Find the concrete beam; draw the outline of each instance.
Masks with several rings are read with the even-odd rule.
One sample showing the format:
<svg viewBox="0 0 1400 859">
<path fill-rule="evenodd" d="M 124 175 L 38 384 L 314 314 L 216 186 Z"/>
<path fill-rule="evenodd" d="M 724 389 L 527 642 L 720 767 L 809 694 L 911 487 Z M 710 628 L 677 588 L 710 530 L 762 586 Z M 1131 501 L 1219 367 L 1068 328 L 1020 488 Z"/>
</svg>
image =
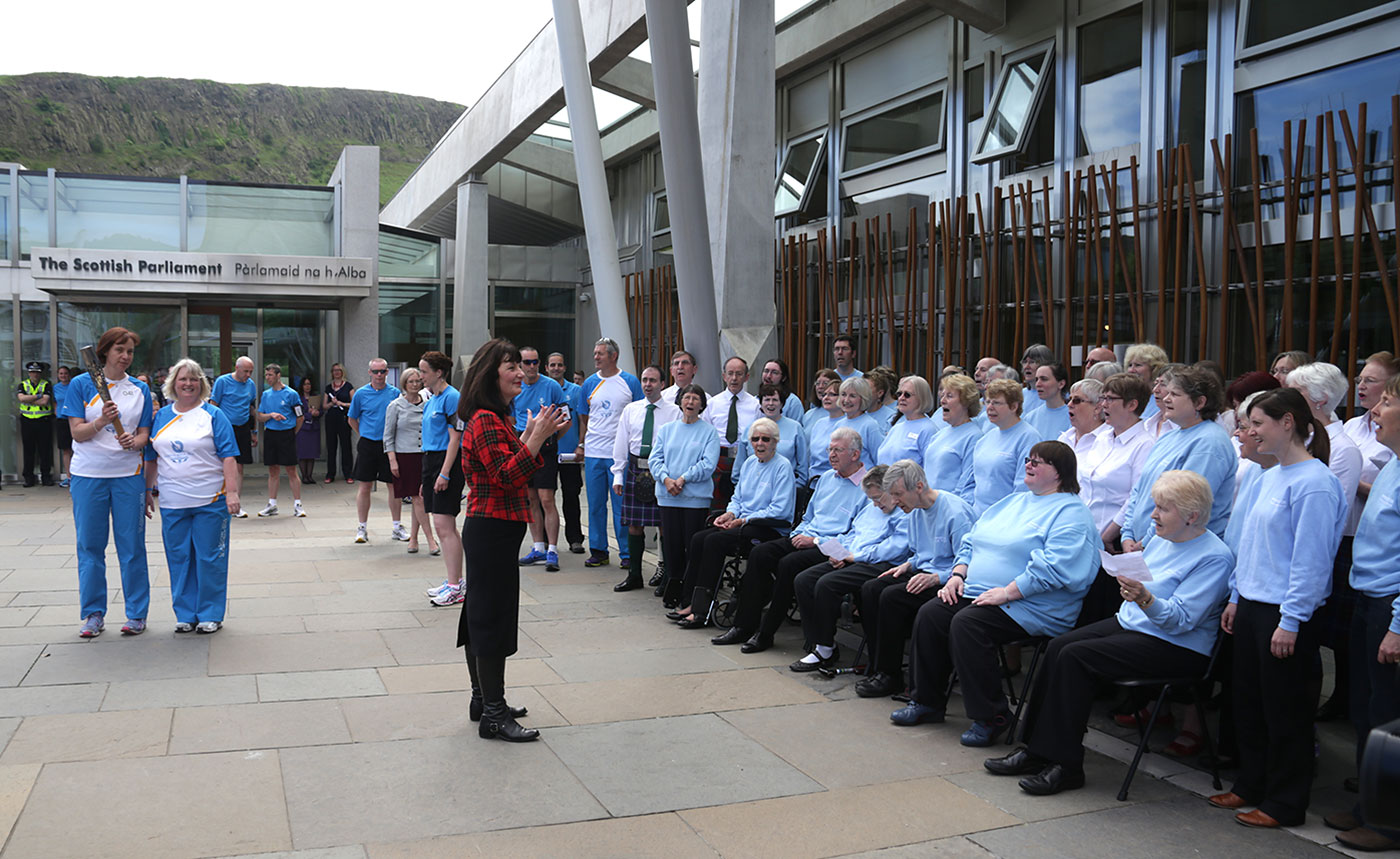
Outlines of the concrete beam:
<svg viewBox="0 0 1400 859">
<path fill-rule="evenodd" d="M 981 30 L 985 32 L 992 32 L 1004 26 L 1006 22 L 1006 0 L 922 0 L 929 6 Z"/>
<path fill-rule="evenodd" d="M 597 77 L 594 84 L 597 88 L 630 100 L 652 110 L 656 109 L 656 101 L 651 64 L 639 59 L 629 56 L 623 58 L 616 66 Z"/>
<path fill-rule="evenodd" d="M 579 185 L 572 152 L 532 140 L 526 140 L 502 158 L 500 162 L 575 188 Z"/>
<path fill-rule="evenodd" d="M 777 34 L 774 53 L 777 79 L 781 79 L 819 61 L 823 61 L 848 46 L 856 43 L 894 23 L 920 13 L 926 13 L 929 5 L 925 0 L 843 0 L 825 5 L 793 22 Z"/>
</svg>

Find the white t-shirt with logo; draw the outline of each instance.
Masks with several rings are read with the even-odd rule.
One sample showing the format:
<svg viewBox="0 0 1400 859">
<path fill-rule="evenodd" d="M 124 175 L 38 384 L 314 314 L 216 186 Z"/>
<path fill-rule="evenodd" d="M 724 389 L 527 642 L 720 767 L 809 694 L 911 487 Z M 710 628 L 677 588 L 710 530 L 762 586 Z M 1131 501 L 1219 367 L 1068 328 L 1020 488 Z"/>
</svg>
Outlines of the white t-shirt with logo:
<svg viewBox="0 0 1400 859">
<path fill-rule="evenodd" d="M 218 407 L 205 403 L 185 412 L 178 412 L 172 403 L 160 409 L 154 420 L 151 441 L 144 456 L 148 460 L 158 460 L 157 480 L 160 491 L 159 506 L 164 509 L 179 509 L 205 506 L 223 498 L 225 491 L 222 459 L 238 457 L 239 448 L 227 415 Z"/>
<path fill-rule="evenodd" d="M 105 478 L 124 477 L 140 474 L 142 469 L 142 450 L 123 450 L 117 440 L 115 427 L 107 424 L 88 441 L 74 441 L 70 473 L 74 476 L 89 478 Z M 107 379 L 109 394 L 118 408 L 120 420 L 125 431 L 134 435 L 140 427 L 150 427 L 152 422 L 152 402 L 148 385 L 128 375 L 119 381 Z M 90 422 L 96 421 L 102 414 L 103 402 L 90 375 L 82 374 L 72 380 L 60 412 L 61 418 L 78 417 Z"/>
</svg>

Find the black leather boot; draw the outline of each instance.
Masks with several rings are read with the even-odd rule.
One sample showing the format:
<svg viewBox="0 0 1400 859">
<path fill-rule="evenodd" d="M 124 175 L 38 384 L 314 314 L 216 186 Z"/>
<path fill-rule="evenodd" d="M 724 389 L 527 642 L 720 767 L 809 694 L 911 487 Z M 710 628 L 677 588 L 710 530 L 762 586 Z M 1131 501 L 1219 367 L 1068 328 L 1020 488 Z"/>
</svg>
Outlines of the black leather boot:
<svg viewBox="0 0 1400 859">
<path fill-rule="evenodd" d="M 500 739 L 512 742 L 528 742 L 538 739 L 538 730 L 524 728 L 517 723 L 505 701 L 504 690 L 505 658 L 476 658 L 477 672 L 480 680 L 483 700 L 483 712 L 479 727 L 479 737 L 487 739 Z"/>
<path fill-rule="evenodd" d="M 480 722 L 483 712 L 483 695 L 478 677 L 476 661 L 469 647 L 464 649 L 471 679 L 471 696 L 469 704 L 469 717 L 471 722 Z M 509 707 L 508 710 L 511 717 L 517 719 L 528 716 L 528 709 L 524 707 Z"/>
<path fill-rule="evenodd" d="M 642 573 L 642 555 L 645 544 L 645 535 L 628 534 L 629 565 L 627 578 L 613 587 L 615 592 L 623 592 L 642 588 L 644 584 Z"/>
</svg>

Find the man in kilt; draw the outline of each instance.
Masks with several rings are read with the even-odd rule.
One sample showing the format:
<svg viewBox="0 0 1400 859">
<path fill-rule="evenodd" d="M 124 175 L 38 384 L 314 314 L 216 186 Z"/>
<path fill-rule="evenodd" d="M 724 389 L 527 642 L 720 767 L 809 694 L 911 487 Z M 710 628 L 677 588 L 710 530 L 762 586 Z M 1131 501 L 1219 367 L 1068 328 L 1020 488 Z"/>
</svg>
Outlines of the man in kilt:
<svg viewBox="0 0 1400 859">
<path fill-rule="evenodd" d="M 660 526 L 660 515 L 647 463 L 655 433 L 662 426 L 681 417 L 680 409 L 675 403 L 666 401 L 661 396 L 663 375 L 659 365 L 652 364 L 643 369 L 640 377 L 643 399 L 630 403 L 624 408 L 620 417 L 613 448 L 612 491 L 621 497 L 622 521 L 628 528 L 628 575 L 613 590 L 621 592 L 642 588 L 644 584 L 641 571 L 644 540 L 644 526 Z"/>
</svg>

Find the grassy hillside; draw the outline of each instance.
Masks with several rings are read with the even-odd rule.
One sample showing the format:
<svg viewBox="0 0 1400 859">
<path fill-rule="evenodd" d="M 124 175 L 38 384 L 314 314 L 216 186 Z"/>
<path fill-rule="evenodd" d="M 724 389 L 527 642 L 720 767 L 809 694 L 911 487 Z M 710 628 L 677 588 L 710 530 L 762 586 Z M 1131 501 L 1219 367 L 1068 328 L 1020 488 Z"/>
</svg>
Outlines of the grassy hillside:
<svg viewBox="0 0 1400 859">
<path fill-rule="evenodd" d="M 464 109 L 459 105 L 418 97 L 375 91 L 282 86 L 270 84 L 234 85 L 202 80 L 94 77 L 57 72 L 19 76 L 0 76 L 0 161 L 17 161 L 32 169 L 54 168 L 62 171 L 130 175 L 175 176 L 182 174 L 209 180 L 315 184 L 326 182 L 344 145 L 371 144 L 381 148 L 381 203 L 387 201 Z"/>
</svg>

